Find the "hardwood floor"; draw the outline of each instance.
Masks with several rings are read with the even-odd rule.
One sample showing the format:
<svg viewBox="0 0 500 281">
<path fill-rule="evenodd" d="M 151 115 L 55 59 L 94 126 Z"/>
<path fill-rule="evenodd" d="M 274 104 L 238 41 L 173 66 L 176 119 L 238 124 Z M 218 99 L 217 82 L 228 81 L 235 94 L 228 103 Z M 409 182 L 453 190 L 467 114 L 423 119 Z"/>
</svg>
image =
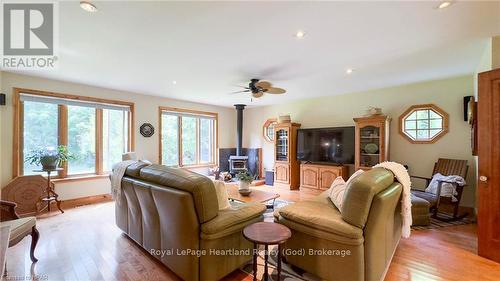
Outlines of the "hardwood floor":
<svg viewBox="0 0 500 281">
<path fill-rule="evenodd" d="M 7 258 L 7 267 L 8 277 L 27 278 L 33 277 L 39 280 L 180 280 L 167 268 L 153 258 L 129 239 L 114 224 L 114 202 L 109 202 L 68 209 L 63 215 L 56 212 L 38 218 L 37 225 L 40 232 L 40 239 L 35 253 L 40 261 L 32 265 L 29 256 L 30 238 L 26 238 L 15 246 L 8 249 Z M 396 252 L 385 280 L 500 280 L 500 264 L 488 260 L 477 256 L 476 225 L 464 225 L 431 230 L 414 231 L 409 239 L 402 239 Z M 284 190 L 277 190 L 283 200 L 298 201 L 314 196 L 314 192 L 303 192 Z M 252 280 L 252 277 L 240 271 L 235 271 L 223 280 Z M 270 187 L 260 186 L 264 189 Z"/>
</svg>

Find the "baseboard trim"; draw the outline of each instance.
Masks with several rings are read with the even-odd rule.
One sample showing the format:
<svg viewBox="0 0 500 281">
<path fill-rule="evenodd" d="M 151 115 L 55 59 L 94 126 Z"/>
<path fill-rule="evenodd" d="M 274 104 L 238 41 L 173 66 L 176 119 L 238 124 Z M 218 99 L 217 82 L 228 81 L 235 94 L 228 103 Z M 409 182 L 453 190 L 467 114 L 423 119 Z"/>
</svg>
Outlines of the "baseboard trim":
<svg viewBox="0 0 500 281">
<path fill-rule="evenodd" d="M 113 201 L 111 194 L 104 194 L 100 195 L 96 195 L 77 198 L 64 200 L 61 200 L 61 209 L 65 210 L 82 206 L 87 205 L 109 202 Z M 41 213 L 32 212 L 19 214 L 20 217 L 37 216 L 48 214 L 46 207 Z M 55 213 L 60 212 L 57 208 L 56 202 L 54 200 L 51 204 L 51 213 Z"/>
<path fill-rule="evenodd" d="M 104 194 L 100 195 L 88 196 L 79 198 L 64 200 L 61 201 L 61 207 L 63 210 L 68 209 L 74 208 L 86 205 L 94 204 L 99 203 L 109 202 L 113 200 L 111 194 Z M 52 210 L 57 210 L 55 201 L 51 202 L 51 206 Z"/>
</svg>

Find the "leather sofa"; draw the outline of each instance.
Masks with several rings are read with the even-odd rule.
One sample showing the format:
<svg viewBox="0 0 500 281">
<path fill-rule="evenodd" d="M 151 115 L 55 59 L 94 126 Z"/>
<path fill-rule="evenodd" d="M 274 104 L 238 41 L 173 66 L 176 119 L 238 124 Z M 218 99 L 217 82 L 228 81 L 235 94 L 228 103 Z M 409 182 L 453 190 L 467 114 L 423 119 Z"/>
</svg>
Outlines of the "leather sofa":
<svg viewBox="0 0 500 281">
<path fill-rule="evenodd" d="M 401 225 L 402 221 L 400 201 L 402 190 L 401 184 L 395 181 L 392 173 L 382 168 L 375 168 L 364 173 L 353 180 L 347 188 L 341 213 L 330 200 L 326 191 L 310 201 L 303 201 L 283 207 L 274 213 L 275 220 L 289 227 L 292 231 L 292 236 L 284 245 L 285 253 L 287 262 L 326 280 L 365 281 L 383 280 L 385 274 L 401 236 Z"/>
<path fill-rule="evenodd" d="M 242 229 L 249 224 L 263 220 L 265 206 L 261 204 L 249 204 L 234 208 L 219 211 L 216 192 L 212 181 L 206 177 L 184 169 L 170 168 L 160 165 L 149 165 L 139 162 L 128 167 L 122 180 L 121 198 L 116 204 L 116 225 L 132 239 L 184 280 L 218 280 L 251 260 L 253 245 L 242 236 Z"/>
</svg>

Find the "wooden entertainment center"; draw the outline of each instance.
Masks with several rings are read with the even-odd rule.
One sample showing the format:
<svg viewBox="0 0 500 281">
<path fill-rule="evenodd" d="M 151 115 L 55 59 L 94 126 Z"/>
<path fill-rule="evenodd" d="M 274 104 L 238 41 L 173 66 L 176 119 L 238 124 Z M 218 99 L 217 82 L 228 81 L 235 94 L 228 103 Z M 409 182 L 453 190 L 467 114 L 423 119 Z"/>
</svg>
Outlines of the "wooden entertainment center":
<svg viewBox="0 0 500 281">
<path fill-rule="evenodd" d="M 300 165 L 300 188 L 304 188 L 318 190 L 325 190 L 329 188 L 334 180 L 341 175 L 347 181 L 348 175 L 348 168 L 345 166 L 340 166 L 320 164 L 312 164 L 304 163 Z"/>
</svg>

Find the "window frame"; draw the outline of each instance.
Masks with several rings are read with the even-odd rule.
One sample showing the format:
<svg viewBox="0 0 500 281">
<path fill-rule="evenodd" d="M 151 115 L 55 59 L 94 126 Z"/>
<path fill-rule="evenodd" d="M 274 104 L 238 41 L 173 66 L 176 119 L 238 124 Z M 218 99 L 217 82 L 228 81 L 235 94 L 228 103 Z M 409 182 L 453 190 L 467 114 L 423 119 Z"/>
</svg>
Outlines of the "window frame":
<svg viewBox="0 0 500 281">
<path fill-rule="evenodd" d="M 430 144 L 434 143 L 449 132 L 449 114 L 442 109 L 436 105 L 432 104 L 422 104 L 418 105 L 414 105 L 410 106 L 407 110 L 400 115 L 399 120 L 399 134 L 403 136 L 407 140 L 411 143 L 416 144 Z M 442 130 L 431 138 L 425 139 L 414 139 L 407 134 L 405 130 L 405 124 L 406 118 L 410 116 L 414 112 L 421 110 L 428 110 L 433 111 L 442 117 Z M 416 131 L 419 129 L 415 129 Z"/>
<path fill-rule="evenodd" d="M 132 152 L 135 147 L 134 129 L 135 117 L 135 104 L 131 102 L 90 97 L 78 95 L 50 92 L 45 91 L 13 87 L 13 99 L 14 115 L 13 126 L 14 130 L 13 139 L 13 168 L 12 177 L 15 178 L 19 176 L 23 176 L 24 162 L 23 148 L 24 142 L 23 136 L 24 124 L 24 105 L 20 98 L 21 94 L 26 94 L 47 97 L 88 102 L 100 103 L 114 105 L 127 106 L 130 108 L 128 122 L 128 138 L 127 149 Z M 96 143 L 95 172 L 91 173 L 68 175 L 67 163 L 63 165 L 63 168 L 54 179 L 59 180 L 67 180 L 86 179 L 106 176 L 106 172 L 103 169 L 103 143 L 102 139 L 103 135 L 103 109 L 96 108 L 96 121 L 95 132 Z M 68 110 L 67 105 L 58 104 L 58 145 L 68 145 Z"/>
<path fill-rule="evenodd" d="M 275 136 L 272 137 L 274 138 L 270 138 L 270 137 L 268 134 L 269 129 L 268 129 L 271 125 L 275 128 L 278 123 L 277 119 L 275 118 L 271 118 L 267 119 L 263 126 L 263 135 L 264 139 L 268 142 L 274 142 Z"/>
<path fill-rule="evenodd" d="M 179 166 L 177 167 L 184 168 L 210 167 L 218 165 L 218 144 L 219 140 L 218 127 L 218 113 L 194 110 L 171 107 L 159 106 L 159 130 L 159 162 L 162 166 L 162 151 L 163 147 L 162 140 L 163 135 L 162 122 L 162 116 L 164 112 L 171 112 L 176 114 L 197 117 L 196 128 L 196 151 L 197 149 L 196 163 L 192 164 L 184 165 L 182 158 L 182 118 L 178 118 L 178 152 Z M 212 158 L 210 162 L 206 163 L 200 163 L 200 118 L 204 117 L 209 117 L 214 119 L 213 133 L 214 139 L 212 146 Z"/>
</svg>

